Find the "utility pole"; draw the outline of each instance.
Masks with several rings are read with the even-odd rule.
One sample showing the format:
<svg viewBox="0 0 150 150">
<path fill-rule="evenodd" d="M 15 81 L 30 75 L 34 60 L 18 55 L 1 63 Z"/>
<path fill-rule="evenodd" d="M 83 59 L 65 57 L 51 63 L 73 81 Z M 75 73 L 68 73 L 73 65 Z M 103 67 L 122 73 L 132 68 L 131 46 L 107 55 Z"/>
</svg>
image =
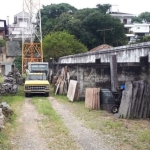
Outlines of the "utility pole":
<svg viewBox="0 0 150 150">
<path fill-rule="evenodd" d="M 104 44 L 106 44 L 105 35 L 105 31 L 112 31 L 114 29 L 112 28 L 108 29 L 97 30 L 97 32 L 104 32 L 104 38 L 103 36 L 104 42 Z"/>
</svg>

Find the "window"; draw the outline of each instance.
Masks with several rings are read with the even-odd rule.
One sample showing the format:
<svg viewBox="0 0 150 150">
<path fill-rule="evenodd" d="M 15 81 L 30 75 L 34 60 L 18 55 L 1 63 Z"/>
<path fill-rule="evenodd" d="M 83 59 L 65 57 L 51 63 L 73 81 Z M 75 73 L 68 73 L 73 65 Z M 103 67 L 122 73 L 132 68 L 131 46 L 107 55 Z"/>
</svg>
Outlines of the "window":
<svg viewBox="0 0 150 150">
<path fill-rule="evenodd" d="M 44 74 L 38 74 L 40 75 L 34 74 L 36 75 L 33 74 L 31 75 L 27 75 L 27 78 L 25 79 L 30 80 L 46 80 L 46 75 Z"/>
<path fill-rule="evenodd" d="M 126 24 L 127 24 L 127 19 L 123 19 L 123 23 Z"/>
</svg>

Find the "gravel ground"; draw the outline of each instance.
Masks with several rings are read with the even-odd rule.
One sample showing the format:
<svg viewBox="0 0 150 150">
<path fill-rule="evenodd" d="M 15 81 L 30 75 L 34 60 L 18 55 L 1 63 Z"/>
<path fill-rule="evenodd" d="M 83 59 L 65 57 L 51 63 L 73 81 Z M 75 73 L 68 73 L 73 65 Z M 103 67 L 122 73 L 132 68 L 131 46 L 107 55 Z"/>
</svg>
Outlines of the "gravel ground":
<svg viewBox="0 0 150 150">
<path fill-rule="evenodd" d="M 82 122 L 83 121 L 80 121 L 68 110 L 66 105 L 63 104 L 58 102 L 57 100 L 52 97 L 49 97 L 50 102 L 52 105 L 52 106 L 62 118 L 64 122 L 64 123 L 68 128 L 70 130 L 70 134 L 74 137 L 75 141 L 79 144 L 80 148 L 80 149 L 85 150 L 114 150 L 116 149 L 111 146 L 107 145 L 103 142 L 103 137 L 102 137 L 92 130 L 88 128 L 86 128 Z"/>
<path fill-rule="evenodd" d="M 31 99 L 27 98 L 26 97 L 19 119 L 18 117 L 18 122 L 19 126 L 16 135 L 13 136 L 12 145 L 13 143 L 13 150 L 49 150 L 41 134 L 40 135 L 40 130 L 38 128 L 38 120 L 39 122 L 42 118 L 39 116 L 34 107 L 31 103 Z"/>
</svg>

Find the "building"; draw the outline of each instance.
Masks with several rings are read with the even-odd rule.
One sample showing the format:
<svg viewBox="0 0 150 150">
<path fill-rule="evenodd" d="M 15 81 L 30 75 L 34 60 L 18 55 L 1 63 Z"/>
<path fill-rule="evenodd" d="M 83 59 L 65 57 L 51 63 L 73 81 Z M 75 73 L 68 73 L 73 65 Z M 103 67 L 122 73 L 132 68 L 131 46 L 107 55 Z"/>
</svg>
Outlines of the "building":
<svg viewBox="0 0 150 150">
<path fill-rule="evenodd" d="M 131 24 L 125 24 L 124 27 L 125 25 L 126 36 L 128 37 L 129 43 L 137 42 L 135 41 L 138 39 L 140 38 L 138 37 L 145 36 L 149 36 L 150 34 L 150 23 L 135 23 Z"/>
<path fill-rule="evenodd" d="M 29 14 L 23 11 L 19 13 L 14 16 L 14 22 L 13 24 L 9 26 L 9 39 L 12 41 L 21 41 L 22 39 L 22 35 L 23 33 L 27 35 L 28 37 L 26 38 L 29 38 L 29 33 L 30 35 L 31 31 L 29 28 L 33 26 L 29 23 Z"/>
<path fill-rule="evenodd" d="M 8 29 L 6 24 L 6 20 L 0 20 L 0 38 L 3 39 L 3 37 L 7 36 L 8 32 Z"/>
<path fill-rule="evenodd" d="M 136 42 L 137 39 L 140 39 L 138 38 L 142 36 L 146 36 L 150 35 L 150 23 L 142 22 L 144 23 L 132 23 L 132 19 L 135 15 L 127 13 L 123 13 L 118 11 L 119 12 L 114 12 L 109 10 L 108 14 L 109 13 L 112 16 L 116 18 L 120 19 L 121 23 L 125 24 L 124 25 L 125 32 L 128 39 L 129 43 L 133 43 Z"/>
</svg>

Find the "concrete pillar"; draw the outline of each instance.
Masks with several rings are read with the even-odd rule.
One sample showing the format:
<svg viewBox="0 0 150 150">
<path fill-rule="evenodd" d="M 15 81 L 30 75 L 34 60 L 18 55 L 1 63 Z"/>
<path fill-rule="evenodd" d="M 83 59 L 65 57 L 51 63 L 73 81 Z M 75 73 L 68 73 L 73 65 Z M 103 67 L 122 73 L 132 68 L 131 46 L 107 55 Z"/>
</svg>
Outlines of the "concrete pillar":
<svg viewBox="0 0 150 150">
<path fill-rule="evenodd" d="M 77 79 L 79 87 L 79 97 L 84 97 L 83 90 L 83 68 L 81 66 L 77 66 Z"/>
<path fill-rule="evenodd" d="M 117 64 L 116 55 L 111 55 L 110 58 L 110 66 L 111 80 L 111 89 L 114 93 L 115 92 L 117 91 L 116 87 L 118 87 L 118 77 L 117 68 Z"/>
</svg>

